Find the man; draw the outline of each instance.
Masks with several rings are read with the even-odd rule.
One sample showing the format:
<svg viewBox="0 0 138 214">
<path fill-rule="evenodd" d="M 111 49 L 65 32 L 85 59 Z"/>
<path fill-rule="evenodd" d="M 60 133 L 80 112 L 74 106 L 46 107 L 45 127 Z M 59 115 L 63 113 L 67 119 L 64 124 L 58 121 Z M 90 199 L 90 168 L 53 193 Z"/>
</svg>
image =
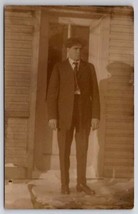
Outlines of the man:
<svg viewBox="0 0 138 214">
<path fill-rule="evenodd" d="M 81 61 L 81 50 L 83 45 L 80 39 L 76 38 L 69 38 L 66 43 L 67 51 L 68 58 L 61 63 L 56 64 L 53 70 L 50 81 L 49 86 L 47 99 L 48 107 L 49 126 L 53 129 L 57 129 L 58 141 L 59 153 L 61 176 L 61 192 L 64 194 L 70 194 L 69 186 L 69 182 L 70 152 L 73 135 L 75 131 L 76 150 L 77 166 L 77 184 L 76 188 L 78 192 L 84 191 L 87 194 L 95 194 L 87 185 L 86 180 L 86 165 L 87 159 L 88 139 L 91 126 L 93 130 L 99 128 L 100 111 L 99 94 L 97 80 L 95 70 L 93 65 L 87 62 Z"/>
</svg>

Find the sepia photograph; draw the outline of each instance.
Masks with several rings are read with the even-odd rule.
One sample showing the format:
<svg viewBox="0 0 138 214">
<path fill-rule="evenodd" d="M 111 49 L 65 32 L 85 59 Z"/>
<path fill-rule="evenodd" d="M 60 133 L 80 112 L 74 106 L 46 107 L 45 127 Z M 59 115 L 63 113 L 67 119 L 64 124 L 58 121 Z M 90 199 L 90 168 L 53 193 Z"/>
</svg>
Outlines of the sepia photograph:
<svg viewBox="0 0 138 214">
<path fill-rule="evenodd" d="M 3 7 L 4 13 L 4 128 L 4 201 L 5 209 L 76 209 L 80 210 L 97 209 L 133 209 L 134 205 L 134 9 L 130 6 L 90 6 L 40 5 L 7 5 Z"/>
</svg>

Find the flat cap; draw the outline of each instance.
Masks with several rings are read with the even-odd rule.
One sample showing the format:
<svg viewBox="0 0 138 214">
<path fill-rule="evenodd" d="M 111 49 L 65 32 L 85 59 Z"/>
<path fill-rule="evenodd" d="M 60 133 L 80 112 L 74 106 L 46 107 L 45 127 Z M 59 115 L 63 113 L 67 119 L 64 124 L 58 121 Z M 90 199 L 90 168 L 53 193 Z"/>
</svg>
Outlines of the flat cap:
<svg viewBox="0 0 138 214">
<path fill-rule="evenodd" d="M 68 38 L 65 44 L 65 45 L 66 48 L 70 48 L 75 45 L 79 45 L 78 44 L 82 46 L 83 47 L 85 45 L 83 40 L 77 37 L 70 37 L 72 38 Z"/>
</svg>

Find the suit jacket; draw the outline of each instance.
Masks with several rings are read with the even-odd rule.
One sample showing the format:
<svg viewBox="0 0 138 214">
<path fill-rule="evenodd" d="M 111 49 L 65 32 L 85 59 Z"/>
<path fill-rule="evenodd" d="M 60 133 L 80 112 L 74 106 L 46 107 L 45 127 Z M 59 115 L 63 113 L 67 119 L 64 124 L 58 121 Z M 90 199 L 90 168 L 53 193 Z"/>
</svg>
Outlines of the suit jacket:
<svg viewBox="0 0 138 214">
<path fill-rule="evenodd" d="M 57 119 L 59 128 L 69 129 L 71 126 L 73 112 L 74 100 L 74 90 L 75 86 L 74 81 L 74 72 L 68 60 L 68 59 L 60 63 L 56 64 L 51 75 L 49 85 L 47 98 L 48 110 L 48 118 L 51 119 Z M 80 62 L 78 78 L 78 83 L 81 93 L 80 97 L 81 99 L 81 118 L 83 128 L 90 127 L 92 118 L 100 118 L 100 110 L 99 93 L 96 75 L 94 66 L 91 63 L 85 62 L 81 60 Z"/>
</svg>

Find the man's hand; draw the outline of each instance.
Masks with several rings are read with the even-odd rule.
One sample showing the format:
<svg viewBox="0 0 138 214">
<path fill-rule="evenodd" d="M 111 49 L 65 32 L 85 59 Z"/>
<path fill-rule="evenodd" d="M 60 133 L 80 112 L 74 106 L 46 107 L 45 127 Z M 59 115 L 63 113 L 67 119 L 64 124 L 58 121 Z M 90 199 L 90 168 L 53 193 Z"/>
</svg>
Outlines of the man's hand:
<svg viewBox="0 0 138 214">
<path fill-rule="evenodd" d="M 97 119 L 93 118 L 91 121 L 92 130 L 95 130 L 99 128 L 99 119 Z"/>
<path fill-rule="evenodd" d="M 55 119 L 50 119 L 48 122 L 49 127 L 54 130 L 56 130 L 57 126 L 57 120 Z"/>
</svg>

